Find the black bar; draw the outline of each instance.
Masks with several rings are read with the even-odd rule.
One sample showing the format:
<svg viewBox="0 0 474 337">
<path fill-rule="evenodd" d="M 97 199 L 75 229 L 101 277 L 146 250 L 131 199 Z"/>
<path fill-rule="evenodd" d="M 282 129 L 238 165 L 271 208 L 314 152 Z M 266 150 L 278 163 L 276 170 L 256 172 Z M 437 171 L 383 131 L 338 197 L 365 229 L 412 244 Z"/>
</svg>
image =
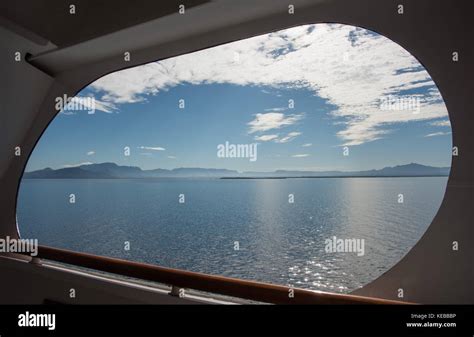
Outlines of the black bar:
<svg viewBox="0 0 474 337">
<path fill-rule="evenodd" d="M 16 336 L 194 336 L 397 336 L 401 335 L 416 336 L 474 336 L 474 313 L 472 305 L 446 306 L 410 306 L 406 305 L 394 306 L 390 305 L 372 306 L 363 305 L 343 306 L 276 306 L 272 305 L 250 306 L 157 306 L 150 305 L 132 306 L 87 306 L 53 305 L 17 306 L 0 306 L 0 333 L 1 337 Z M 55 313 L 55 330 L 50 331 L 47 327 L 18 327 L 18 316 L 27 313 Z M 407 323 L 455 323 L 457 327 L 407 327 Z M 413 313 L 420 317 L 427 315 L 424 319 L 412 317 Z"/>
</svg>

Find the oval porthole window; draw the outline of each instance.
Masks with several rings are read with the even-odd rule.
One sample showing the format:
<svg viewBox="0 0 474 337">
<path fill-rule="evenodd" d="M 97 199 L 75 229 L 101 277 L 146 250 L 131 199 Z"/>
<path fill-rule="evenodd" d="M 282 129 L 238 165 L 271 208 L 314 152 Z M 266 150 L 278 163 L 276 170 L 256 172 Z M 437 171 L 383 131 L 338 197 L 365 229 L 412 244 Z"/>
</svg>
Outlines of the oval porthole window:
<svg viewBox="0 0 474 337">
<path fill-rule="evenodd" d="M 23 238 L 36 238 L 44 245 L 200 272 L 332 292 L 350 292 L 375 279 L 394 265 L 416 244 L 433 220 L 443 199 L 451 163 L 451 130 L 447 111 L 440 93 L 424 67 L 408 52 L 388 38 L 362 28 L 337 24 L 315 24 L 291 28 L 115 72 L 96 80 L 70 100 L 57 100 L 61 110 L 45 131 L 30 157 L 20 185 L 17 210 L 19 229 Z"/>
</svg>

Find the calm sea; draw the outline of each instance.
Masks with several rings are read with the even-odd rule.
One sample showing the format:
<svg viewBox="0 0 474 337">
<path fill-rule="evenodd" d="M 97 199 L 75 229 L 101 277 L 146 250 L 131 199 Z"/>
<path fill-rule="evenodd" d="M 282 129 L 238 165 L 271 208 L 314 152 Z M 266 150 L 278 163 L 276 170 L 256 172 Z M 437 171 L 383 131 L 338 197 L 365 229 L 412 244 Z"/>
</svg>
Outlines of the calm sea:
<svg viewBox="0 0 474 337">
<path fill-rule="evenodd" d="M 146 262 L 163 266 L 326 291 L 349 292 L 375 279 L 399 261 L 421 237 L 434 217 L 442 201 L 447 181 L 446 177 L 424 177 L 420 178 L 333 178 L 230 180 L 208 179 L 36 180 L 23 179 L 19 193 L 17 214 L 20 232 L 23 238 L 37 238 L 41 244 L 102 255 Z M 325 251 L 325 239 L 342 238 L 364 239 L 364 256 L 349 252 L 329 253 Z M 130 242 L 130 251 L 124 250 L 126 241 Z M 70 194 L 75 194 L 75 203 L 70 203 Z M 294 194 L 294 203 L 289 203 L 289 194 Z M 180 194 L 184 194 L 184 203 L 179 202 Z M 403 203 L 399 203 L 399 194 L 403 194 Z"/>
</svg>

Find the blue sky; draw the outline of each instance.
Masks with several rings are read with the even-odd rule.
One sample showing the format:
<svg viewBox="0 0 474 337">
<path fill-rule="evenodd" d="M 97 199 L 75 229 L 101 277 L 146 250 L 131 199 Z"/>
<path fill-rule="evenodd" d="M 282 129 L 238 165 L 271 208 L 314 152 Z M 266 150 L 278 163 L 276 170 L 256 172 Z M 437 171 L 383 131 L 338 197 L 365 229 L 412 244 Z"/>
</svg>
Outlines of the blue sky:
<svg viewBox="0 0 474 337">
<path fill-rule="evenodd" d="M 310 170 L 362 170 L 415 162 L 436 166 L 451 166 L 451 131 L 446 109 L 438 91 L 428 74 L 413 57 L 396 44 L 377 34 L 350 26 L 318 24 L 289 29 L 113 73 L 96 81 L 79 93 L 79 97 L 95 97 L 95 114 L 82 110 L 64 111 L 57 116 L 41 138 L 28 163 L 27 171 L 49 167 L 58 168 L 87 163 L 114 162 L 118 164 L 139 166 L 144 169 L 187 167 L 225 168 L 243 171 L 271 171 L 279 169 Z M 217 158 L 217 145 L 227 142 L 234 144 L 258 143 L 258 159 L 253 163 L 247 158 Z M 124 156 L 122 149 L 127 146 L 132 150 L 130 156 Z M 391 110 L 383 105 L 389 98 L 393 104 Z M 178 108 L 180 98 L 185 100 L 185 109 Z M 349 148 L 349 156 L 343 156 L 344 147 Z M 404 106 L 400 103 L 408 101 L 415 105 Z M 289 100 L 294 101 L 294 107 L 289 109 Z"/>
</svg>

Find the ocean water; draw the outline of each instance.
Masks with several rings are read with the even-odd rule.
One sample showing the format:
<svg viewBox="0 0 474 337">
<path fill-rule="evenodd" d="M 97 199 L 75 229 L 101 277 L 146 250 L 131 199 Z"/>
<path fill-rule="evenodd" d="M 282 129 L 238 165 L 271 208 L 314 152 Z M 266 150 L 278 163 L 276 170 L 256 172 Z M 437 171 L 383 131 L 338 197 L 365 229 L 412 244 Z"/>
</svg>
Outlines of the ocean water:
<svg viewBox="0 0 474 337">
<path fill-rule="evenodd" d="M 326 178 L 231 180 L 208 179 L 129 179 L 91 180 L 71 179 L 45 180 L 23 179 L 18 198 L 17 214 L 19 230 L 23 238 L 37 238 L 40 244 L 188 270 L 299 287 L 308 289 L 347 293 L 375 279 L 399 261 L 421 237 L 433 219 L 442 201 L 447 181 L 447 177 L 419 177 L 415 178 Z M 364 239 L 364 255 L 360 256 L 355 252 L 325 252 L 326 240 L 334 237 L 342 239 Z M 75 194 L 76 203 L 69 203 L 69 194 Z M 130 241 L 130 251 L 124 249 L 124 241 Z M 179 203 L 179 194 L 184 194 L 184 203 Z M 294 194 L 294 203 L 289 203 L 289 194 Z M 403 194 L 403 203 L 398 202 L 399 194 Z"/>
</svg>

